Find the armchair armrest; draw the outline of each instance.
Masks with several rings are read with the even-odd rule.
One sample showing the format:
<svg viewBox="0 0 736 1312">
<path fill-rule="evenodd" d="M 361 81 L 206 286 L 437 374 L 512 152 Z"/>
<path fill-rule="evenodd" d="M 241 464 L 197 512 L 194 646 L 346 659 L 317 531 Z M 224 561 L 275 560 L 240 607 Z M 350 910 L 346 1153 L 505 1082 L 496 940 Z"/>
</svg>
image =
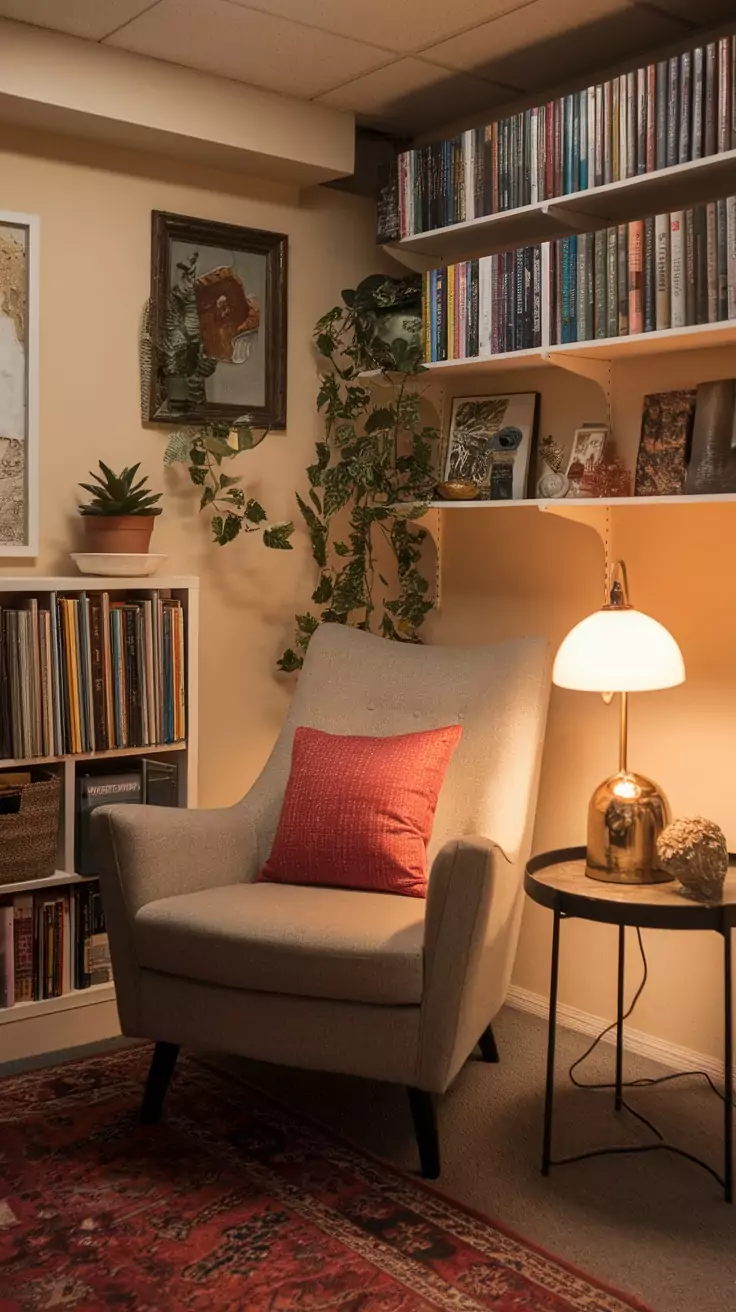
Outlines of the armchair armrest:
<svg viewBox="0 0 736 1312">
<path fill-rule="evenodd" d="M 98 809 L 92 817 L 92 835 L 96 850 L 115 981 L 118 1010 L 123 1033 L 133 1037 L 146 1037 L 140 996 L 141 972 L 137 955 L 134 928 L 135 915 L 145 904 L 159 899 L 253 879 L 258 869 L 256 830 L 250 806 L 243 802 L 232 807 L 215 810 L 188 810 L 150 806 L 109 806 Z"/>
<path fill-rule="evenodd" d="M 212 810 L 195 810 L 150 806 L 106 806 L 98 809 L 92 816 L 92 834 L 103 883 L 120 882 L 127 913 L 132 916 L 145 904 L 163 898 L 252 879 L 258 871 L 256 828 L 249 807 L 242 802 L 232 807 Z"/>
<path fill-rule="evenodd" d="M 512 968 L 522 904 L 521 874 L 523 862 L 509 860 L 499 846 L 485 837 L 475 836 L 447 843 L 436 856 L 430 875 L 425 926 L 423 1000 L 416 1086 L 438 1092 L 445 1091 L 483 1031 L 503 1003 Z"/>
</svg>

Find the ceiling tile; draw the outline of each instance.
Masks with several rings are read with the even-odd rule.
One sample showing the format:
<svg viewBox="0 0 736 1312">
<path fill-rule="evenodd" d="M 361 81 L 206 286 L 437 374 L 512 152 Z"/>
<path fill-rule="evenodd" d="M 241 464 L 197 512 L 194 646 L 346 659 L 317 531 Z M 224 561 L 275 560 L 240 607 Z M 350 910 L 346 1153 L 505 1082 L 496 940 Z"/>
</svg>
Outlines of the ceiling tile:
<svg viewBox="0 0 736 1312">
<path fill-rule="evenodd" d="M 0 17 L 12 19 L 93 40 L 100 40 L 151 6 L 157 0 L 0 0 Z"/>
<path fill-rule="evenodd" d="M 222 0 L 159 0 L 158 4 L 115 34 L 108 44 L 148 56 L 217 74 L 294 97 L 313 97 L 393 60 L 391 52 L 237 6 Z"/>
<path fill-rule="evenodd" d="M 427 0 L 352 0 L 230 0 L 235 4 L 302 22 L 325 30 L 370 43 L 376 42 L 396 52 L 411 53 L 501 14 L 528 4 L 530 0 L 453 0 L 452 4 L 432 3 Z"/>
<path fill-rule="evenodd" d="M 633 7 L 624 0 L 534 0 L 526 8 L 483 25 L 472 32 L 437 45 L 424 52 L 424 57 L 445 66 L 463 70 L 526 90 L 563 83 L 566 79 L 584 75 L 586 71 L 603 68 L 660 42 L 671 41 L 684 33 L 682 21 L 657 9 Z"/>
<path fill-rule="evenodd" d="M 496 86 L 465 73 L 452 73 L 414 58 L 405 58 L 389 66 L 362 77 L 320 97 L 319 102 L 335 108 L 353 110 L 361 120 L 409 135 L 421 131 L 428 131 L 449 121 L 482 112 L 508 101 L 508 88 Z"/>
</svg>

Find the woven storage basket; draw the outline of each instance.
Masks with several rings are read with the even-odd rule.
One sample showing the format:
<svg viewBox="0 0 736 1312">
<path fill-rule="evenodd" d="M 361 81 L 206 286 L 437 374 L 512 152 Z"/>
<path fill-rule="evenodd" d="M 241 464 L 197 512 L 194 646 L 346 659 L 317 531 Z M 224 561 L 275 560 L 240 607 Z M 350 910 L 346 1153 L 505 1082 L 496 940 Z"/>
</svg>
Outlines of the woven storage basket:
<svg viewBox="0 0 736 1312">
<path fill-rule="evenodd" d="M 48 877 L 55 872 L 61 789 L 61 781 L 59 775 L 49 776 L 17 787 L 20 798 L 19 810 L 10 814 L 0 814 L 0 885 Z"/>
</svg>

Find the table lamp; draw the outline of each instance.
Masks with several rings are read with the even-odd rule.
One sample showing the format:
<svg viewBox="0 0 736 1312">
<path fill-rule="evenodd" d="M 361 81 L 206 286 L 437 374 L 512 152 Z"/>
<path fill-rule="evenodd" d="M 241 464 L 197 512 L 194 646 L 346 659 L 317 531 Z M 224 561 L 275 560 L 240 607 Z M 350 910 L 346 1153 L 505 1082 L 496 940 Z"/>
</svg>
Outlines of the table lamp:
<svg viewBox="0 0 736 1312">
<path fill-rule="evenodd" d="M 620 739 L 618 771 L 595 790 L 588 811 L 586 874 L 593 879 L 628 884 L 665 883 L 670 877 L 659 866 L 656 850 L 656 839 L 671 817 L 666 797 L 654 782 L 629 770 L 627 760 L 628 716 L 628 693 L 670 688 L 684 682 L 685 670 L 682 655 L 672 635 L 659 623 L 630 605 L 625 564 L 620 560 L 611 569 L 608 603 L 574 627 L 559 646 L 553 669 L 553 683 L 568 689 L 602 692 L 608 702 L 616 691 L 620 696 Z"/>
</svg>

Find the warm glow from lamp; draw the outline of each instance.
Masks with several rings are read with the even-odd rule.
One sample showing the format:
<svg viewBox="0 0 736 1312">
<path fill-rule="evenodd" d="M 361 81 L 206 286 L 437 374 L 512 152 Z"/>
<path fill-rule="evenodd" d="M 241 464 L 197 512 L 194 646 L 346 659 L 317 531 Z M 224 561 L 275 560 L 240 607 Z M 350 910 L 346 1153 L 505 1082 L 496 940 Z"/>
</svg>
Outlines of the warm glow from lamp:
<svg viewBox="0 0 736 1312">
<path fill-rule="evenodd" d="M 628 694 L 673 687 L 685 680 L 684 660 L 676 641 L 660 623 L 630 606 L 625 565 L 619 560 L 611 572 L 609 601 L 603 608 L 576 624 L 560 645 L 553 668 L 553 683 L 567 689 L 620 695 L 619 770 L 595 789 L 588 812 L 586 873 L 592 878 L 621 883 L 656 883 L 670 877 L 661 869 L 656 848 L 656 839 L 669 820 L 669 807 L 663 791 L 652 781 L 628 768 Z"/>
<path fill-rule="evenodd" d="M 662 625 L 647 615 L 632 608 L 613 606 L 589 616 L 576 625 L 562 642 L 554 662 L 553 681 L 556 685 L 573 690 L 600 692 L 638 692 L 668 688 L 682 683 L 685 678 L 684 660 L 676 641 Z"/>
</svg>

